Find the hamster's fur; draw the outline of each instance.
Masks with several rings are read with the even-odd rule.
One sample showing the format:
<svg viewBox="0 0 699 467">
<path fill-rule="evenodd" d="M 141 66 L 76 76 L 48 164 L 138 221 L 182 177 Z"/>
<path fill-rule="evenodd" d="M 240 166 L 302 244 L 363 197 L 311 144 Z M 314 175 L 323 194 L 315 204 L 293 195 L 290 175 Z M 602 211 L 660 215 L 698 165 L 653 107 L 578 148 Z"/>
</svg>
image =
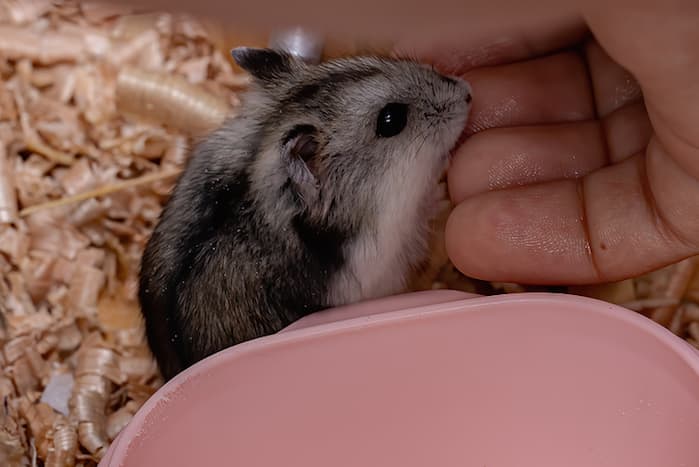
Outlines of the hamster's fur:
<svg viewBox="0 0 699 467">
<path fill-rule="evenodd" d="M 400 292 L 412 267 L 424 258 L 438 179 L 445 169 L 449 153 L 463 132 L 471 102 L 469 85 L 460 79 L 444 76 L 414 61 L 372 57 L 346 58 L 308 66 L 288 54 L 270 49 L 239 48 L 233 51 L 234 58 L 254 79 L 250 90 L 244 95 L 237 115 L 196 145 L 165 207 L 144 252 L 141 265 L 139 297 L 148 343 L 166 380 L 205 357 L 230 346 L 276 332 L 301 317 L 321 309 Z"/>
</svg>

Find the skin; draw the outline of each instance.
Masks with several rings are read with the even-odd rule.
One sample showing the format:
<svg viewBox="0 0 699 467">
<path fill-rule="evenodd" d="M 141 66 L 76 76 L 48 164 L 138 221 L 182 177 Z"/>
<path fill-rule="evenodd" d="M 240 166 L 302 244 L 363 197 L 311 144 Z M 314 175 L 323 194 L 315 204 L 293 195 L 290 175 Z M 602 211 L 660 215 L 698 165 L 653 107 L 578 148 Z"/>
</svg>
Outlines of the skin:
<svg viewBox="0 0 699 467">
<path fill-rule="evenodd" d="M 364 37 L 398 38 L 398 51 L 412 53 L 445 72 L 461 74 L 473 87 L 474 101 L 469 127 L 470 136 L 457 152 L 448 176 L 450 195 L 457 205 L 448 222 L 446 236 L 448 253 L 455 264 L 464 274 L 483 279 L 526 283 L 577 284 L 606 282 L 631 277 L 699 253 L 699 45 L 699 3 L 694 0 L 581 0 L 577 2 L 431 1 L 431 16 L 393 5 L 395 0 L 352 2 L 352 10 L 330 12 L 327 3 L 305 0 L 308 6 L 280 15 L 309 26 L 336 32 L 352 31 Z M 262 14 L 268 6 L 258 2 L 246 9 L 245 25 L 277 27 L 277 17 Z M 196 3 L 203 13 L 226 14 L 226 5 L 202 0 Z M 360 22 L 357 12 L 371 11 L 371 20 Z M 186 1 L 171 1 L 170 9 L 188 5 Z M 237 16 L 227 8 L 233 25 Z M 401 21 L 390 15 L 400 10 Z"/>
</svg>

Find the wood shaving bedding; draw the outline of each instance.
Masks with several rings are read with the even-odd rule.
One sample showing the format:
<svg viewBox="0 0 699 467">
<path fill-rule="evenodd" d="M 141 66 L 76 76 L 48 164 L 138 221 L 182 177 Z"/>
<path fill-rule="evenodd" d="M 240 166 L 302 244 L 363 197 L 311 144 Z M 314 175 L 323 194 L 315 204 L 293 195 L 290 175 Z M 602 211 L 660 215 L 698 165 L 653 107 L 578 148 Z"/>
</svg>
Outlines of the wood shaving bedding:
<svg viewBox="0 0 699 467">
<path fill-rule="evenodd" d="M 118 433 L 162 383 L 146 346 L 136 297 L 139 257 L 194 138 L 235 112 L 239 92 L 250 80 L 228 58 L 228 50 L 237 44 L 264 45 L 265 38 L 234 38 L 217 25 L 187 17 L 90 2 L 29 0 L 5 0 L 0 3 L 0 297 L 0 399 L 0 465 L 95 466 Z M 612 284 L 562 290 L 619 304 L 651 317 L 699 348 L 699 270 L 696 257 L 640 277 Z M 477 281 L 462 276 L 447 260 L 441 232 L 451 205 L 446 200 L 435 223 L 434 253 L 414 281 L 412 289 L 447 288 L 487 294 L 556 289 Z M 357 52 L 346 44 L 336 43 L 329 56 L 342 56 Z"/>
</svg>

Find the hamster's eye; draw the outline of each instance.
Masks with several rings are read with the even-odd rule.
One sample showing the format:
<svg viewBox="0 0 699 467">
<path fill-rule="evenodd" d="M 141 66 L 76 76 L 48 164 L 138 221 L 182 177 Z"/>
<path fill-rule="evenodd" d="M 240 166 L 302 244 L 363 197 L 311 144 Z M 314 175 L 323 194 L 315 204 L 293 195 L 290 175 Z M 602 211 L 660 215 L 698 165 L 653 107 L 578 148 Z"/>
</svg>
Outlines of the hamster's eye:
<svg viewBox="0 0 699 467">
<path fill-rule="evenodd" d="M 379 111 L 376 132 L 378 136 L 388 138 L 398 135 L 405 127 L 407 123 L 408 106 L 406 104 L 396 103 L 389 103 Z"/>
</svg>

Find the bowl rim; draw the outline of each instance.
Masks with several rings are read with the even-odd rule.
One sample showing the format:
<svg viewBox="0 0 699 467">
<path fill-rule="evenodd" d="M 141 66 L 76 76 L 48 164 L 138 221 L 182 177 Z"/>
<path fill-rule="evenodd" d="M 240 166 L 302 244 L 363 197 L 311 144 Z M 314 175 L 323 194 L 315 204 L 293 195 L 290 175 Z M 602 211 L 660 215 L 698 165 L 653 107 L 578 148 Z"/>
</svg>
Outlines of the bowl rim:
<svg viewBox="0 0 699 467">
<path fill-rule="evenodd" d="M 664 327 L 639 313 L 620 306 L 592 298 L 567 294 L 540 292 L 525 292 L 488 296 L 477 296 L 383 312 L 298 328 L 262 337 L 227 348 L 200 361 L 183 371 L 158 389 L 143 405 L 124 429 L 113 441 L 99 467 L 122 465 L 135 440 L 152 426 L 148 421 L 155 408 L 160 408 L 173 396 L 180 395 L 183 387 L 189 382 L 199 377 L 204 377 L 222 366 L 258 351 L 295 343 L 302 343 L 321 335 L 330 335 L 342 332 L 355 332 L 364 328 L 389 325 L 394 322 L 429 318 L 433 316 L 482 311 L 486 307 L 500 307 L 519 304 L 542 304 L 548 306 L 562 305 L 570 307 L 570 312 L 595 313 L 604 317 L 618 320 L 645 333 L 665 346 L 699 377 L 699 351 Z"/>
</svg>

